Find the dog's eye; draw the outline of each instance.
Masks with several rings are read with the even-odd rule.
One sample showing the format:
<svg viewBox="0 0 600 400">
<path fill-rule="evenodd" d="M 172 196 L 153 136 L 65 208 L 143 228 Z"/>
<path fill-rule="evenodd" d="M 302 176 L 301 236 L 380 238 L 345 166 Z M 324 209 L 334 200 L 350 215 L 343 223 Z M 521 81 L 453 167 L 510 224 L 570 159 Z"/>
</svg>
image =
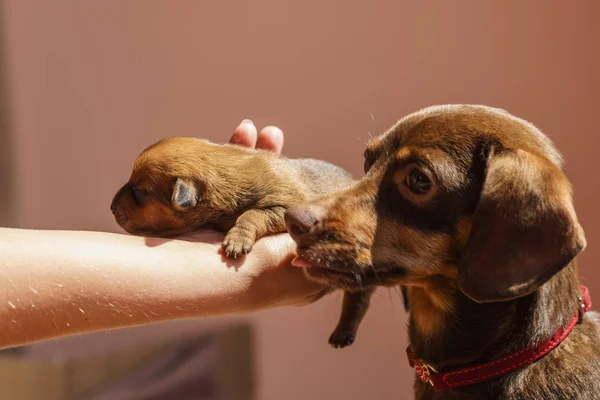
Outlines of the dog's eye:
<svg viewBox="0 0 600 400">
<path fill-rule="evenodd" d="M 431 189 L 433 184 L 431 180 L 428 175 L 418 168 L 415 167 L 410 170 L 407 175 L 406 179 L 406 183 L 408 187 L 414 194 L 421 195 L 427 194 Z"/>
<path fill-rule="evenodd" d="M 133 197 L 137 205 L 140 206 L 145 204 L 147 199 L 148 193 L 145 191 L 140 189 L 134 188 L 132 188 L 132 191 Z"/>
<path fill-rule="evenodd" d="M 417 205 L 422 206 L 426 206 L 437 193 L 439 188 L 437 180 L 434 174 L 425 167 L 416 162 L 410 162 L 394 170 L 392 178 L 396 187 L 405 198 Z"/>
</svg>

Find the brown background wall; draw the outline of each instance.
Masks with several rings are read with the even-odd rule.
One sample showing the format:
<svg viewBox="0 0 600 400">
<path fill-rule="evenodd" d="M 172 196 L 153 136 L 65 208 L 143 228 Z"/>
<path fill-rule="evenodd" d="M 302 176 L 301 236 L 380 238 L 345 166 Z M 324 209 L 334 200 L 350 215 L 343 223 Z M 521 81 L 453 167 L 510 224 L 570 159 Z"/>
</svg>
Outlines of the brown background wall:
<svg viewBox="0 0 600 400">
<path fill-rule="evenodd" d="M 111 194 L 127 177 L 133 159 L 143 147 L 164 136 L 193 135 L 223 142 L 242 118 L 251 118 L 258 124 L 277 124 L 286 131 L 286 155 L 325 158 L 360 174 L 367 132 L 382 131 L 403 115 L 424 106 L 442 103 L 481 103 L 504 108 L 535 123 L 553 139 L 566 157 L 566 172 L 574 183 L 578 213 L 588 237 L 589 247 L 581 257 L 582 275 L 592 291 L 600 294 L 597 199 L 600 194 L 597 161 L 598 137 L 597 126 L 600 59 L 598 51 L 600 3 L 592 1 L 416 2 L 316 0 L 302 1 L 263 0 L 230 2 L 197 0 L 161 1 L 4 1 L 16 170 L 17 219 L 21 227 L 118 230 L 108 211 Z M 311 307 L 275 310 L 252 316 L 257 328 L 257 368 L 260 400 L 411 398 L 412 376 L 404 359 L 406 317 L 395 292 L 381 289 L 353 348 L 342 351 L 330 350 L 325 341 L 336 320 L 341 297 L 329 297 Z"/>
</svg>

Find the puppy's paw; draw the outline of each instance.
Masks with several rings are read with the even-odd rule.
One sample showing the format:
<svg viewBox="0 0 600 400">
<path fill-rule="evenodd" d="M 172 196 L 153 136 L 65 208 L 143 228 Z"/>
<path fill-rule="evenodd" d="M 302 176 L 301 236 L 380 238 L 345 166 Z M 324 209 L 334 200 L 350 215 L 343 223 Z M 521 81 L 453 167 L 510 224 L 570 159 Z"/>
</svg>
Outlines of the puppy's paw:
<svg viewBox="0 0 600 400">
<path fill-rule="evenodd" d="M 351 345 L 354 341 L 357 333 L 351 330 L 343 329 L 336 329 L 332 334 L 329 339 L 329 343 L 332 347 L 337 348 L 343 348 Z"/>
<path fill-rule="evenodd" d="M 248 254 L 251 250 L 254 243 L 255 239 L 251 232 L 234 227 L 226 235 L 221 247 L 227 258 L 236 258 Z"/>
</svg>

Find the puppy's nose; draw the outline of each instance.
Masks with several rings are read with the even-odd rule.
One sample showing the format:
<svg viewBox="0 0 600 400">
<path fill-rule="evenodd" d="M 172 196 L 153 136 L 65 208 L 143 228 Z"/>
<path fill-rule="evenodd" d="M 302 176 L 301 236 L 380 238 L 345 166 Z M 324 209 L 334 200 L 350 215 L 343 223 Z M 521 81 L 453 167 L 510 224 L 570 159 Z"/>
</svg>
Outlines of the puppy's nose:
<svg viewBox="0 0 600 400">
<path fill-rule="evenodd" d="M 111 211 L 115 218 L 116 222 L 120 225 L 121 225 L 127 222 L 128 218 L 128 216 L 121 207 L 118 207 L 118 203 L 117 202 L 113 202 L 110 207 Z"/>
<path fill-rule="evenodd" d="M 289 233 L 294 240 L 298 240 L 304 235 L 312 231 L 315 226 L 320 221 L 322 212 L 318 209 L 314 208 L 296 207 L 292 207 L 287 210 L 284 219 Z"/>
</svg>

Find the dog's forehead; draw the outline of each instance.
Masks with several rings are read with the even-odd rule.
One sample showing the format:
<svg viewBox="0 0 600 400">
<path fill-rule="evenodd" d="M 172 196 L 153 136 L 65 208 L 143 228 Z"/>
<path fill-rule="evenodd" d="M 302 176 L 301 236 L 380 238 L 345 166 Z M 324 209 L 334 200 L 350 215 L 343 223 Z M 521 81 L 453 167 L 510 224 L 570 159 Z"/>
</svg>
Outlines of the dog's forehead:
<svg viewBox="0 0 600 400">
<path fill-rule="evenodd" d="M 385 133 L 370 144 L 369 148 L 386 148 L 390 152 L 405 146 L 432 147 L 443 148 L 454 154 L 468 153 L 473 151 L 479 143 L 496 143 L 507 149 L 521 149 L 546 158 L 559 167 L 562 162 L 560 153 L 556 150 L 550 139 L 531 123 L 512 115 L 505 110 L 483 106 L 473 105 L 448 105 L 430 107 L 416 112 L 401 119 Z"/>
<path fill-rule="evenodd" d="M 151 152 L 145 152 L 136 159 L 134 165 L 131 175 L 131 181 L 136 182 L 144 181 L 148 180 L 153 181 L 157 180 L 169 173 L 169 158 L 157 156 Z"/>
<path fill-rule="evenodd" d="M 164 139 L 146 148 L 135 160 L 132 173 L 132 179 L 141 180 L 145 179 L 149 177 L 157 180 L 174 175 L 177 175 L 185 171 L 190 169 L 189 165 L 198 159 L 198 152 L 205 149 L 206 142 L 200 139 L 194 138 L 174 137 L 172 138 Z"/>
<path fill-rule="evenodd" d="M 173 137 L 161 140 L 148 147 L 138 156 L 136 161 L 140 166 L 146 163 L 169 162 L 169 160 L 176 160 L 179 158 L 192 156 L 194 152 L 203 149 L 206 145 L 205 141 L 196 138 L 180 137 Z"/>
</svg>

